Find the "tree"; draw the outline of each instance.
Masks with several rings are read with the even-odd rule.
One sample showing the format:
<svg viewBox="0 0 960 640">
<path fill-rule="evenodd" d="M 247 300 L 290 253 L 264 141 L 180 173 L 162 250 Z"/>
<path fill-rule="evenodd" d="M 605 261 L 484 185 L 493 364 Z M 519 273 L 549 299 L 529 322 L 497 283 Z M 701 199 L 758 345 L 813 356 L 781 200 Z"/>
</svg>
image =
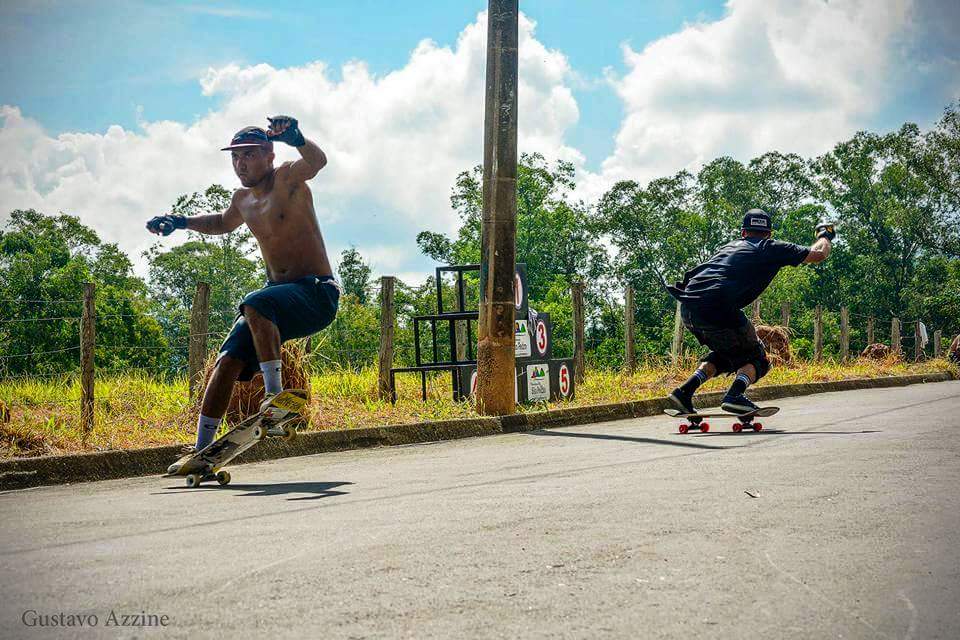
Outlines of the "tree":
<svg viewBox="0 0 960 640">
<path fill-rule="evenodd" d="M 606 269 L 606 254 L 592 229 L 589 209 L 581 202 L 570 202 L 571 193 L 575 187 L 573 165 L 559 160 L 551 170 L 542 154 L 523 154 L 518 167 L 517 188 L 517 224 L 516 228 L 517 262 L 526 263 L 530 298 L 535 301 L 542 300 L 555 278 L 560 275 L 568 284 L 577 276 L 583 277 L 596 286 L 600 285 Z M 451 197 L 451 205 L 463 221 L 456 240 L 431 232 L 421 232 L 417 237 L 417 243 L 423 253 L 442 263 L 451 264 L 480 263 L 480 240 L 482 224 L 482 167 L 478 166 L 459 175 Z"/>
<path fill-rule="evenodd" d="M 956 239 L 957 211 L 949 206 L 950 195 L 931 170 L 930 138 L 924 139 L 916 125 L 907 123 L 897 132 L 884 135 L 860 132 L 813 162 L 819 195 L 833 207 L 839 219 L 844 240 L 855 257 L 850 260 L 854 270 L 874 276 L 856 283 L 865 306 L 878 314 L 900 316 L 906 311 L 907 293 L 915 278 L 917 266 L 924 255 L 940 253 Z"/>
<path fill-rule="evenodd" d="M 79 320 L 84 282 L 96 284 L 97 344 L 94 363 L 102 370 L 126 370 L 133 367 L 157 368 L 165 363 L 167 344 L 157 320 L 150 316 L 145 283 L 133 275 L 131 261 L 113 244 L 102 242 L 95 232 L 71 215 L 47 216 L 34 210 L 15 210 L 0 236 L 0 335 L 1 350 L 0 369 L 9 374 L 27 373 L 34 374 L 71 372 L 77 369 L 79 361 Z"/>
<path fill-rule="evenodd" d="M 245 294 L 264 286 L 264 270 L 251 233 L 242 227 L 228 234 L 210 236 L 188 231 L 188 241 L 169 250 L 157 243 L 144 253 L 149 265 L 150 294 L 163 320 L 164 331 L 171 343 L 186 345 L 190 314 L 197 283 L 206 282 L 211 285 L 210 300 L 210 317 L 211 346 L 221 340 L 232 324 L 238 312 L 238 304 Z M 231 194 L 220 185 L 213 185 L 205 191 L 179 197 L 171 209 L 174 213 L 188 216 L 224 211 L 230 204 Z M 185 351 L 177 356 L 181 363 L 185 361 Z"/>
<path fill-rule="evenodd" d="M 353 295 L 360 304 L 366 304 L 369 300 L 369 292 L 371 281 L 371 267 L 364 261 L 356 247 L 352 246 L 341 253 L 341 259 L 337 270 L 344 293 Z"/>
</svg>

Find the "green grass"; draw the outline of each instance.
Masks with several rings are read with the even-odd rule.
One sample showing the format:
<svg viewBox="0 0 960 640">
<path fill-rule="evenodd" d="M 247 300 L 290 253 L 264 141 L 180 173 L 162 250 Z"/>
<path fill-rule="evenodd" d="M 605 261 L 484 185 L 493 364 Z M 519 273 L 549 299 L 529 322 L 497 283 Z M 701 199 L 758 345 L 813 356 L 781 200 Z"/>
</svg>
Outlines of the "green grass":
<svg viewBox="0 0 960 640">
<path fill-rule="evenodd" d="M 122 376 L 96 379 L 95 429 L 85 439 L 80 426 L 80 388 L 76 378 L 8 380 L 0 383 L 0 400 L 9 410 L 9 416 L 0 425 L 0 457 L 36 456 L 70 452 L 140 448 L 193 441 L 195 409 L 188 399 L 186 379 L 167 382 L 137 372 Z M 451 401 L 449 374 L 433 374 L 428 379 L 428 400 L 421 403 L 418 375 L 398 375 L 399 402 L 395 405 L 376 399 L 376 370 L 371 367 L 358 372 L 344 370 L 311 377 L 312 398 L 307 415 L 311 429 L 344 429 L 476 416 L 471 403 Z M 631 375 L 614 371 L 588 371 L 575 400 L 524 407 L 520 411 L 534 411 L 566 406 L 578 406 L 662 397 L 697 365 L 692 359 L 677 367 L 642 367 Z M 774 368 L 759 386 L 943 371 L 950 367 L 944 359 L 912 364 L 859 360 L 843 365 L 830 361 L 818 364 L 800 363 Z M 703 390 L 722 390 L 729 382 L 729 377 L 708 381 Z"/>
</svg>

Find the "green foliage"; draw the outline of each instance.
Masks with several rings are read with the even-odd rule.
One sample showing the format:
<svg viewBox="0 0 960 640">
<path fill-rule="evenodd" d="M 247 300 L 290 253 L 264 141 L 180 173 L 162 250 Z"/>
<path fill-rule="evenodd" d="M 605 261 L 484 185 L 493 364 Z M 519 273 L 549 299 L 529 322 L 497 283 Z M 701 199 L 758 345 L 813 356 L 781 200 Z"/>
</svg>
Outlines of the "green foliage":
<svg viewBox="0 0 960 640">
<path fill-rule="evenodd" d="M 144 253 L 149 265 L 150 295 L 162 319 L 164 331 L 171 343 L 182 345 L 187 343 L 192 305 L 198 282 L 205 282 L 211 285 L 210 298 L 209 344 L 213 348 L 229 329 L 236 316 L 239 302 L 244 295 L 264 285 L 264 269 L 251 234 L 242 227 L 232 233 L 214 236 L 187 231 L 189 239 L 184 243 L 166 250 L 159 241 Z M 220 185 L 213 185 L 204 192 L 181 196 L 171 208 L 174 213 L 190 216 L 224 211 L 230 204 L 231 194 Z M 176 353 L 176 365 L 183 365 L 186 353 L 185 348 Z"/>
<path fill-rule="evenodd" d="M 737 237 L 742 214 L 756 206 L 773 214 L 776 238 L 808 245 L 818 220 L 835 219 L 840 233 L 829 260 L 819 265 L 783 269 L 761 298 L 761 318 L 778 323 L 782 303 L 790 302 L 794 352 L 801 357 L 812 356 L 813 308 L 824 306 L 826 357 L 837 355 L 840 306 L 851 308 L 853 349 L 865 347 L 865 317 L 876 316 L 876 339 L 888 341 L 891 315 L 907 321 L 919 318 L 948 337 L 960 333 L 960 102 L 948 106 L 939 122 L 925 133 L 912 123 L 886 134 L 860 132 L 814 160 L 772 151 L 744 163 L 724 156 L 693 172 L 683 171 L 642 184 L 629 180 L 616 183 L 593 209 L 574 199 L 575 173 L 570 163 L 549 164 L 540 154 L 521 155 L 517 183 L 517 261 L 527 265 L 531 306 L 552 315 L 556 355 L 573 354 L 571 283 L 581 277 L 586 283 L 588 363 L 599 370 L 623 364 L 624 310 L 621 291 L 629 283 L 635 290 L 637 356 L 653 363 L 670 350 L 675 304 L 661 285 L 710 257 L 722 245 Z M 97 283 L 97 367 L 183 367 L 190 313 L 197 282 L 211 283 L 211 333 L 226 333 L 244 294 L 263 285 L 263 266 L 250 233 L 244 229 L 217 237 L 189 232 L 185 243 L 168 249 L 158 243 L 148 250 L 149 286 L 133 275 L 129 259 L 70 215 L 47 216 L 32 211 L 14 211 L 0 238 L 0 357 L 0 374 L 74 371 L 77 365 L 78 321 L 18 321 L 29 318 L 79 317 L 83 282 Z M 380 296 L 371 285 L 371 267 L 354 247 L 342 252 L 338 272 L 345 291 L 336 321 L 314 341 L 312 368 L 361 370 L 375 360 L 379 344 Z M 462 224 L 455 237 L 424 231 L 416 239 L 421 252 L 442 264 L 480 263 L 482 224 L 482 169 L 475 167 L 458 175 L 450 201 Z M 395 366 L 414 364 L 413 316 L 436 313 L 437 281 L 432 276 L 418 286 L 396 283 Z M 226 210 L 231 193 L 215 184 L 205 191 L 179 197 L 171 212 L 189 216 Z M 475 309 L 480 295 L 477 273 L 466 275 L 467 309 Z M 457 291 L 449 275 L 440 283 L 447 311 L 453 309 Z M 438 326 L 439 358 L 450 357 L 444 323 Z M 431 340 L 426 328 L 419 347 L 430 356 Z M 42 351 L 51 353 L 16 360 L 9 355 Z M 684 345 L 699 348 L 689 334 Z M 904 326 L 906 344 L 913 328 Z"/>
<path fill-rule="evenodd" d="M 577 275 L 598 282 L 605 272 L 607 256 L 592 228 L 588 208 L 581 202 L 571 202 L 570 195 L 575 186 L 573 165 L 560 161 L 551 169 L 541 154 L 523 154 L 518 167 L 517 188 L 516 260 L 527 265 L 530 299 L 541 301 L 551 283 L 559 276 L 569 284 Z M 451 205 L 463 221 L 456 240 L 429 232 L 421 232 L 416 239 L 422 252 L 444 264 L 474 264 L 480 262 L 482 219 L 482 167 L 478 166 L 459 175 L 451 197 Z"/>
<path fill-rule="evenodd" d="M 361 304 L 367 304 L 369 297 L 369 291 L 371 283 L 371 268 L 362 258 L 354 246 L 342 251 L 340 263 L 337 270 L 344 293 L 350 294 L 356 297 Z"/>
<path fill-rule="evenodd" d="M 360 301 L 355 294 L 345 293 L 340 298 L 339 311 L 332 324 L 315 338 L 312 362 L 314 371 L 322 371 L 331 368 L 349 368 L 358 371 L 376 359 L 376 355 L 379 347 L 379 314 L 377 309 Z"/>
<path fill-rule="evenodd" d="M 0 355 L 0 370 L 6 375 L 75 372 L 79 361 L 79 320 L 82 310 L 83 284 L 88 281 L 96 285 L 95 301 L 97 349 L 95 353 L 95 365 L 108 370 L 135 367 L 155 368 L 164 364 L 166 343 L 158 321 L 148 315 L 149 305 L 145 283 L 133 275 L 131 261 L 113 244 L 102 242 L 95 232 L 70 215 L 47 216 L 34 210 L 16 210 L 0 235 Z"/>
</svg>

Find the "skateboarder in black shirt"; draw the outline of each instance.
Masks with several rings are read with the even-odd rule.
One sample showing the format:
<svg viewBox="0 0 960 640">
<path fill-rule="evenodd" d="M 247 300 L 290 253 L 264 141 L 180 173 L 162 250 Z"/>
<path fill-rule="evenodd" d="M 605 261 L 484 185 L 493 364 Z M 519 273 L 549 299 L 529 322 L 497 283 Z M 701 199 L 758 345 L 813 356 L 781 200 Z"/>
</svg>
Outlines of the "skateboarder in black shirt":
<svg viewBox="0 0 960 640">
<path fill-rule="evenodd" d="M 835 233 L 833 223 L 821 223 L 816 228 L 816 241 L 810 248 L 771 239 L 772 229 L 770 216 L 761 209 L 750 209 L 743 218 L 741 238 L 724 246 L 709 260 L 686 273 L 683 281 L 666 288 L 681 304 L 681 319 L 702 345 L 712 349 L 701 361 L 701 365 L 685 383 L 671 392 L 669 399 L 677 409 L 686 413 L 697 413 L 691 398 L 698 387 L 717 374 L 736 373 L 736 377 L 723 399 L 721 406 L 724 410 L 740 414 L 750 413 L 758 408 L 745 395 L 746 388 L 769 372 L 770 364 L 752 323 L 741 310 L 759 297 L 782 267 L 822 262 L 829 256 Z"/>
</svg>

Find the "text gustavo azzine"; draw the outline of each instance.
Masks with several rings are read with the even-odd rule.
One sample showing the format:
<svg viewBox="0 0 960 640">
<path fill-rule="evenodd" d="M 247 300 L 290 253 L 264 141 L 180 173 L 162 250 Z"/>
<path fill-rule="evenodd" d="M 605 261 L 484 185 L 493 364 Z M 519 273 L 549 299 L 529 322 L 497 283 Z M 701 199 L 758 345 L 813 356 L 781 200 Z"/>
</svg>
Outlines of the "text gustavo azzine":
<svg viewBox="0 0 960 640">
<path fill-rule="evenodd" d="M 95 614 L 69 613 L 62 612 L 48 613 L 42 613 L 28 608 L 21 616 L 22 623 L 28 627 L 165 627 L 169 625 L 170 619 L 169 615 L 149 614 L 143 611 L 136 613 L 124 613 L 110 610 L 108 614 L 102 617 Z"/>
</svg>

